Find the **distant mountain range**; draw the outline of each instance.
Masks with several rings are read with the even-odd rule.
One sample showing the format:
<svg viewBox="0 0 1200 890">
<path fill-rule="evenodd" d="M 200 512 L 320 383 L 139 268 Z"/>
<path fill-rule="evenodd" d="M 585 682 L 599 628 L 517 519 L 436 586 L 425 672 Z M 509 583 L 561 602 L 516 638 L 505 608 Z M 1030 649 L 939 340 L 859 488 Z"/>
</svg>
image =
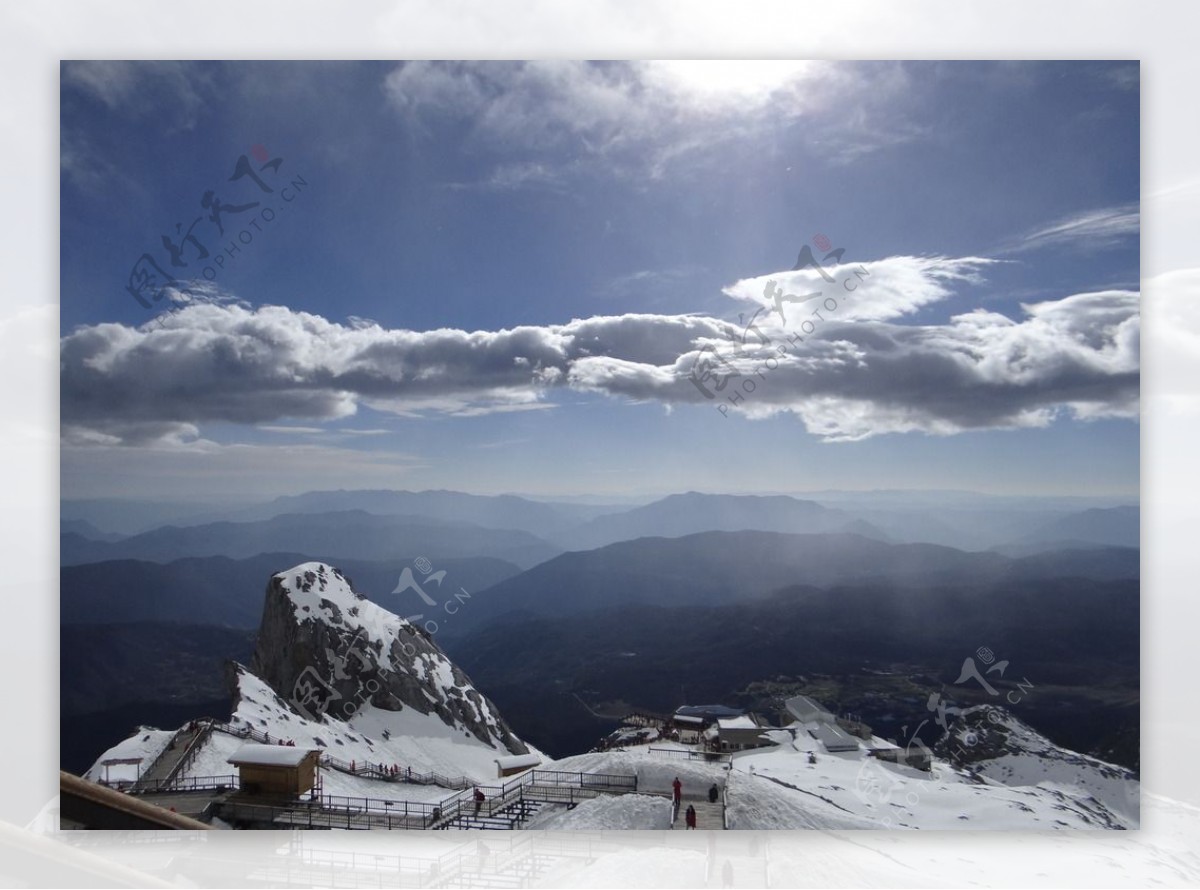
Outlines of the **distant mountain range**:
<svg viewBox="0 0 1200 890">
<path fill-rule="evenodd" d="M 621 541 L 647 537 L 678 537 L 708 531 L 767 531 L 785 533 L 815 533 L 852 530 L 860 534 L 885 540 L 888 536 L 869 523 L 841 510 L 830 509 L 815 502 L 786 496 L 719 495 L 690 492 L 669 496 L 645 506 L 601 516 L 558 535 L 558 539 L 574 550 L 592 549 Z"/>
<path fill-rule="evenodd" d="M 64 539 L 61 597 L 63 623 L 115 623 L 131 621 L 173 621 L 250 628 L 259 620 L 258 580 L 285 565 L 315 559 L 339 563 L 371 599 L 401 611 L 427 612 L 412 592 L 407 603 L 393 595 L 402 571 L 423 555 L 446 574 L 447 590 L 465 590 L 471 597 L 452 622 L 443 616 L 444 632 L 456 636 L 509 613 L 549 615 L 575 614 L 642 602 L 665 606 L 720 605 L 762 597 L 789 585 L 819 586 L 880 581 L 906 587 L 952 583 L 977 585 L 1011 580 L 1072 577 L 1101 580 L 1138 578 L 1139 550 L 1092 545 L 1015 557 L 991 551 L 971 552 L 930 544 L 897 544 L 853 533 L 795 534 L 761 531 L 715 531 L 675 537 L 646 537 L 589 550 L 557 554 L 553 547 L 523 532 L 505 532 L 460 524 L 429 525 L 402 518 L 346 513 L 309 516 L 291 514 L 265 521 L 163 529 L 109 543 Z M 388 554 L 387 558 L 352 558 L 345 553 Z M 549 558 L 530 567 L 530 551 Z M 298 549 L 258 551 L 289 542 Z M 472 555 L 492 550 L 515 558 Z"/>
<path fill-rule="evenodd" d="M 453 491 L 335 490 L 308 492 L 300 495 L 279 497 L 271 502 L 206 520 L 222 519 L 242 522 L 264 520 L 287 514 L 313 514 L 354 511 L 362 511 L 381 516 L 402 516 L 447 523 L 466 523 L 491 528 L 524 531 L 539 537 L 550 537 L 564 528 L 587 520 L 611 508 L 569 504 L 551 504 L 512 495 L 482 496 Z"/>
<path fill-rule="evenodd" d="M 582 550 L 646 536 L 677 537 L 698 532 L 755 530 L 788 533 L 816 533 L 849 531 L 880 540 L 938 544 L 969 550 L 1012 547 L 1023 553 L 1088 545 L 1138 546 L 1140 514 L 1138 506 L 1071 508 L 1083 499 L 1043 498 L 1005 498 L 964 493 L 912 492 L 824 492 L 820 498 L 689 493 L 671 495 L 641 506 L 545 502 L 513 495 L 482 496 L 450 491 L 339 490 L 310 492 L 255 505 L 215 511 L 197 506 L 111 501 L 67 501 L 62 504 L 62 533 L 70 535 L 64 547 L 73 562 L 90 561 L 97 555 L 80 540 L 109 542 L 171 526 L 178 528 L 267 522 L 288 515 L 314 516 L 357 512 L 443 527 L 463 523 L 481 528 L 525 532 L 560 550 Z M 271 549 L 293 551 L 302 549 L 286 542 Z M 167 558 L 205 554 L 173 552 Z M 470 554 L 506 556 L 490 551 Z M 253 554 L 224 552 L 231 557 Z"/>
<path fill-rule="evenodd" d="M 279 497 L 264 503 L 218 509 L 201 505 L 112 499 L 65 501 L 61 504 L 62 531 L 80 532 L 85 538 L 100 539 L 85 529 L 128 536 L 170 525 L 183 527 L 225 522 L 253 522 L 293 513 L 311 514 L 360 510 L 378 515 L 407 516 L 452 522 L 465 522 L 490 527 L 522 530 L 538 536 L 581 523 L 604 513 L 626 509 L 618 505 L 544 502 L 512 495 L 477 495 L 445 490 L 410 491 L 400 490 L 328 490 Z"/>
<path fill-rule="evenodd" d="M 1133 579 L 1139 576 L 1139 553 L 1131 549 L 1070 550 L 1015 559 L 995 552 L 968 552 L 930 544 L 892 544 L 849 533 L 794 535 L 765 532 L 708 532 L 676 538 L 642 538 L 587 551 L 565 553 L 473 596 L 469 609 L 464 606 L 447 632 L 456 634 L 511 613 L 549 616 L 572 615 L 617 608 L 630 604 L 649 604 L 665 607 L 722 605 L 761 598 L 781 588 L 797 584 L 823 588 L 843 584 L 880 583 L 907 588 L 959 584 L 976 589 L 989 585 L 1029 579 L 1074 578 L 1097 580 Z"/>
<path fill-rule="evenodd" d="M 432 560 L 484 556 L 506 560 L 527 568 L 562 552 L 557 547 L 525 531 L 487 528 L 468 523 L 399 516 L 380 516 L 359 510 L 339 512 L 286 514 L 263 520 L 244 522 L 221 522 L 187 527 L 167 526 L 111 542 L 89 540 L 74 532 L 60 535 L 60 564 L 68 565 L 131 558 L 165 563 L 185 556 L 222 556 L 244 559 L 262 553 L 280 552 L 305 553 L 310 558 L 345 561 L 395 559 L 420 555 Z"/>
<path fill-rule="evenodd" d="M 1120 506 L 1119 507 L 1090 509 L 1054 519 L 1017 538 L 1010 544 L 994 548 L 1000 552 L 1017 555 L 1099 544 L 1107 546 L 1134 548 L 1140 547 L 1140 506 Z"/>
<path fill-rule="evenodd" d="M 60 533 L 73 535 L 88 541 L 101 542 L 116 542 L 127 536 L 116 532 L 105 532 L 98 528 L 89 521 L 80 519 L 71 520 L 63 519 L 60 524 Z"/>
</svg>

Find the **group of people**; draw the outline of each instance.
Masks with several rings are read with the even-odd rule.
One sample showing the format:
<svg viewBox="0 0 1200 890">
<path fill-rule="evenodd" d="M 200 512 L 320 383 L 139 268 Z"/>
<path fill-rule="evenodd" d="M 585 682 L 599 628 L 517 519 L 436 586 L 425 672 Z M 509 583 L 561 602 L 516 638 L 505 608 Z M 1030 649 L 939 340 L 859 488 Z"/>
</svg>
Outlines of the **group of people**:
<svg viewBox="0 0 1200 890">
<path fill-rule="evenodd" d="M 366 763 L 360 768 L 355 760 L 351 760 L 350 771 L 354 773 L 374 771 L 390 778 L 401 778 L 406 781 L 412 781 L 413 773 L 411 765 L 402 769 L 398 764 L 391 765 Z M 295 744 L 290 741 L 282 744 Z"/>
<path fill-rule="evenodd" d="M 673 805 L 676 815 L 681 805 L 682 793 L 682 782 L 677 776 L 672 783 L 673 795 Z M 684 814 L 685 818 L 686 829 L 696 829 L 697 815 L 694 805 L 689 805 Z M 716 803 L 720 795 L 720 790 L 717 784 L 713 783 L 708 791 L 708 798 L 710 803 Z"/>
</svg>

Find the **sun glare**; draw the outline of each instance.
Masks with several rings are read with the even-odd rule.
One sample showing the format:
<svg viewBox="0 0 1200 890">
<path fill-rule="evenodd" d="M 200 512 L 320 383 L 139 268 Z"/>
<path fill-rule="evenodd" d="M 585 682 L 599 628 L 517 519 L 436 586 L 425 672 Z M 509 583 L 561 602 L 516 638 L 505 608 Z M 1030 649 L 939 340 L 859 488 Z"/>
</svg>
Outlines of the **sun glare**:
<svg viewBox="0 0 1200 890">
<path fill-rule="evenodd" d="M 649 63 L 648 79 L 676 92 L 691 93 L 697 98 L 715 100 L 764 98 L 781 87 L 806 76 L 820 63 L 809 61 L 785 60 L 663 60 Z"/>
</svg>

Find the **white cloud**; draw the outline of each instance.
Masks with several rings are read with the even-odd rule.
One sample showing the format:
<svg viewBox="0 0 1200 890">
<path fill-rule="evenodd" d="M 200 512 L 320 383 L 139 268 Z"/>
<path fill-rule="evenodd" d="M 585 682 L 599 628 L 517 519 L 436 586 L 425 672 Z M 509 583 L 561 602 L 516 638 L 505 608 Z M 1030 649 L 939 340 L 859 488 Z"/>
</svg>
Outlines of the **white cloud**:
<svg viewBox="0 0 1200 890">
<path fill-rule="evenodd" d="M 824 143 L 831 160 L 852 158 L 885 145 L 915 139 L 924 132 L 919 125 L 900 124 L 888 109 L 911 88 L 902 65 L 760 60 L 593 62 L 555 60 L 524 62 L 405 62 L 388 74 L 382 87 L 391 104 L 417 128 L 450 119 L 464 125 L 475 150 L 533 155 L 539 160 L 522 162 L 538 175 L 506 181 L 544 184 L 550 152 L 569 150 L 574 169 L 590 158 L 603 158 L 611 170 L 656 176 L 685 156 L 721 145 L 733 138 L 752 138 L 804 116 L 813 140 Z"/>
<path fill-rule="evenodd" d="M 1092 250 L 1103 249 L 1117 244 L 1126 239 L 1137 236 L 1140 230 L 1140 215 L 1138 203 L 1133 203 L 1112 207 L 1095 209 L 1075 214 L 1026 232 L 1014 241 L 1004 252 L 1015 253 L 1038 249 L 1045 247 L 1070 245 Z"/>
<path fill-rule="evenodd" d="M 576 319 L 564 324 L 471 332 L 449 329 L 415 332 L 359 322 L 349 326 L 281 307 L 248 308 L 231 302 L 190 305 L 170 316 L 161 329 L 134 329 L 111 323 L 80 329 L 61 339 L 62 419 L 66 442 L 104 444 L 196 441 L 206 421 L 277 425 L 281 421 L 328 421 L 352 416 L 360 405 L 409 418 L 435 414 L 460 416 L 547 409 L 555 404 L 549 393 L 568 388 L 645 401 L 721 405 L 754 418 L 791 411 L 815 434 L 831 439 L 855 439 L 886 432 L 950 433 L 971 429 L 1044 425 L 1063 413 L 1084 419 L 1137 415 L 1139 372 L 1139 300 L 1135 292 L 1112 290 L 1023 305 L 1023 319 L 981 310 L 957 315 L 944 324 L 898 324 L 897 319 L 951 296 L 953 284 L 976 280 L 987 261 L 977 258 L 894 257 L 852 266 L 829 266 L 832 286 L 812 268 L 737 282 L 726 293 L 759 309 L 754 330 L 705 316 L 634 314 Z M 785 318 L 770 310 L 761 288 L 771 278 L 798 289 L 825 288 L 816 322 L 808 305 L 784 304 Z M 724 361 L 706 387 L 697 385 L 692 376 L 716 355 Z M 720 392 L 713 388 L 729 369 L 737 372 Z M 742 387 L 742 401 L 726 401 Z"/>
<path fill-rule="evenodd" d="M 822 264 L 820 270 L 807 265 L 803 268 L 740 280 L 724 289 L 726 296 L 751 303 L 761 308 L 764 322 L 781 325 L 790 320 L 793 327 L 817 308 L 828 305 L 826 299 L 833 299 L 838 320 L 881 320 L 898 318 L 945 299 L 953 293 L 952 286 L 961 283 L 980 283 L 980 270 L 996 261 L 984 258 L 910 257 L 900 256 L 863 264 Z M 814 261 L 822 258 L 814 254 Z"/>
</svg>

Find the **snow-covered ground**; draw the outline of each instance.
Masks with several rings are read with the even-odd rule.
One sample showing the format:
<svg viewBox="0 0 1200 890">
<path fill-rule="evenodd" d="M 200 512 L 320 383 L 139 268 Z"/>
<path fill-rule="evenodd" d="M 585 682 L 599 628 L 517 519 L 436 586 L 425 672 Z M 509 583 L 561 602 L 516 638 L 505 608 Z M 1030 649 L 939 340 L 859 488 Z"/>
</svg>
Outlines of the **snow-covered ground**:
<svg viewBox="0 0 1200 890">
<path fill-rule="evenodd" d="M 731 828 L 892 828 L 992 830 L 1129 828 L 1137 826 L 1116 807 L 1110 808 L 1092 797 L 1092 789 L 1058 783 L 1004 784 L 974 778 L 965 771 L 935 760 L 929 772 L 870 758 L 865 750 L 830 754 L 804 731 L 797 731 L 793 743 L 735 754 L 730 775 L 728 822 Z M 817 761 L 810 763 L 809 751 Z"/>
<path fill-rule="evenodd" d="M 406 800 L 416 802 L 441 802 L 456 792 L 437 786 L 430 786 L 397 782 L 387 782 L 360 776 L 355 776 L 328 768 L 322 768 L 320 772 L 321 788 L 323 794 L 356 797 L 367 797 L 385 800 Z M 209 738 L 197 756 L 195 762 L 184 772 L 186 776 L 204 776 L 229 775 L 236 772 L 236 768 L 227 762 L 228 758 L 247 742 L 243 739 L 216 731 Z"/>
<path fill-rule="evenodd" d="M 703 799 L 713 783 L 724 785 L 728 772 L 728 764 L 697 759 L 678 758 L 654 752 L 640 746 L 621 751 L 610 751 L 578 755 L 555 761 L 548 765 L 548 769 L 638 776 L 637 790 L 643 793 L 671 795 L 674 778 L 680 778 L 683 798 Z M 685 746 L 665 743 L 654 747 L 672 748 L 683 751 L 688 750 Z"/>
<path fill-rule="evenodd" d="M 167 731 L 142 727 L 135 733 L 103 753 L 83 777 L 93 781 L 105 781 L 111 784 L 136 781 L 146 770 L 166 747 L 175 735 L 174 731 Z M 115 764 L 106 767 L 102 765 L 103 761 L 115 759 L 139 759 L 141 763 L 133 764 Z"/>
<path fill-rule="evenodd" d="M 248 726 L 282 741 L 292 741 L 299 746 L 310 746 L 346 762 L 411 768 L 418 773 L 434 772 L 488 784 L 497 782 L 496 759 L 508 753 L 486 745 L 466 731 L 452 728 L 435 715 L 422 714 L 409 707 L 400 712 L 384 711 L 366 704 L 349 722 L 327 717 L 320 723 L 306 720 L 255 675 L 243 670 L 239 673 L 240 701 L 231 722 L 234 726 Z M 325 793 L 376 797 L 386 799 L 441 800 L 452 792 L 433 786 L 385 782 L 324 769 L 322 773 Z M 235 770 L 226 761 L 246 740 L 214 731 L 182 776 L 228 775 Z M 386 729 L 390 738 L 382 737 Z"/>
<path fill-rule="evenodd" d="M 1040 770 L 1033 755 L 1024 755 L 1011 766 L 1004 783 L 935 761 L 930 772 L 869 758 L 865 749 L 831 754 L 801 726 L 771 734 L 783 744 L 734 754 L 730 767 L 701 760 L 680 760 L 643 748 L 579 755 L 553 763 L 552 768 L 638 775 L 638 791 L 668 793 L 676 775 L 682 781 L 685 797 L 702 797 L 713 781 L 727 787 L 727 825 L 739 829 L 985 829 L 1000 830 L 1136 828 L 1137 781 L 1118 777 L 1122 771 L 1095 760 L 1077 761 L 1069 751 Z M 605 807 L 603 824 L 588 825 L 585 811 L 571 820 L 569 827 L 606 828 L 622 805 L 619 798 Z M 1027 750 L 1038 750 L 1050 743 L 1031 731 L 1020 738 Z M 881 739 L 872 739 L 871 748 L 895 747 Z M 1025 775 L 1019 778 L 1016 765 L 1024 767 Z M 1001 759 L 998 770 L 1011 765 Z"/>
<path fill-rule="evenodd" d="M 1085 792 L 1122 817 L 1130 827 L 1136 827 L 1139 817 L 1139 784 L 1128 770 L 1056 745 L 1011 714 L 1001 708 L 979 707 L 964 712 L 963 719 L 952 725 L 943 747 L 965 752 L 979 751 L 981 756 L 970 758 L 969 768 L 972 772 L 988 780 L 1015 787 L 1036 785 L 1059 789 L 1067 793 Z"/>
<path fill-rule="evenodd" d="M 671 803 L 666 797 L 641 794 L 605 795 L 581 802 L 573 809 L 555 805 L 545 806 L 530 821 L 526 827 L 535 830 L 627 830 L 664 829 L 669 827 L 671 819 Z"/>
<path fill-rule="evenodd" d="M 638 794 L 602 796 L 569 810 L 556 806 L 543 807 L 530 828 L 591 830 L 666 827 L 665 807 L 675 778 L 682 782 L 684 799 L 702 799 L 714 783 L 726 791 L 728 827 L 739 829 L 850 829 L 1001 830 L 1137 828 L 1136 783 L 1111 766 L 1058 749 L 1063 756 L 1040 760 L 1034 753 L 1050 743 L 1026 728 L 1020 729 L 1018 752 L 975 764 L 969 772 L 936 759 L 930 772 L 869 758 L 865 747 L 853 752 L 829 753 L 799 725 L 772 735 L 782 744 L 735 754 L 730 764 L 674 757 L 642 747 L 578 755 L 542 764 L 546 769 L 638 776 Z M 472 776 L 482 784 L 494 784 L 496 751 L 468 735 L 458 735 L 439 719 L 407 710 L 401 714 L 412 730 L 402 735 L 393 721 L 391 740 L 366 734 L 364 726 L 376 729 L 382 717 L 364 708 L 363 721 L 314 723 L 304 720 L 255 678 L 246 673 L 237 721 L 306 746 L 321 738 L 326 750 L 345 760 L 413 766 L 415 770 Z M 443 788 L 379 781 L 323 769 L 323 791 L 328 794 L 440 803 L 455 793 Z M 245 742 L 220 732 L 213 734 L 186 773 L 195 776 L 230 774 L 228 757 Z M 143 732 L 104 755 L 161 749 L 169 733 Z M 663 747 L 687 750 L 685 746 L 665 743 Z M 884 740 L 872 740 L 871 746 L 886 747 Z"/>
</svg>

